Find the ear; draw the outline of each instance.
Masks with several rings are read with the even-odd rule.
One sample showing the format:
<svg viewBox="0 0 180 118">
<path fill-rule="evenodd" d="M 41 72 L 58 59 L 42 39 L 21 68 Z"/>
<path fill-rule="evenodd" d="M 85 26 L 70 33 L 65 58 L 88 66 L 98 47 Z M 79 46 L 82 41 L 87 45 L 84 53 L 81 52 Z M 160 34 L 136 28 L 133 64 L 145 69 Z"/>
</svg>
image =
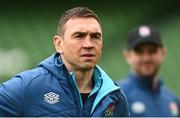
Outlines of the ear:
<svg viewBox="0 0 180 118">
<path fill-rule="evenodd" d="M 63 53 L 63 40 L 60 36 L 56 35 L 55 35 L 53 40 L 56 51 L 60 53 Z"/>
<path fill-rule="evenodd" d="M 128 64 L 132 63 L 131 62 L 130 60 L 131 56 L 130 58 L 130 52 L 131 54 L 130 50 L 125 50 L 123 51 L 124 57 L 125 59 Z"/>
<path fill-rule="evenodd" d="M 164 57 L 166 56 L 167 52 L 167 48 L 162 48 L 163 53 Z"/>
<path fill-rule="evenodd" d="M 167 49 L 163 47 L 164 48 L 161 48 L 162 60 L 164 60 L 167 53 Z"/>
</svg>

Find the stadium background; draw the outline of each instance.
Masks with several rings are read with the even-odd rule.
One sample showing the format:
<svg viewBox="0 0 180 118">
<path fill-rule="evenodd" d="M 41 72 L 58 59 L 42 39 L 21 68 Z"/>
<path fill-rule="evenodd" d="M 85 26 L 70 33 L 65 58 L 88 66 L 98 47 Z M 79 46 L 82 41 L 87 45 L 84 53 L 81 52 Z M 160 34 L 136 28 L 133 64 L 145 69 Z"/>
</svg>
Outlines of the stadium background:
<svg viewBox="0 0 180 118">
<path fill-rule="evenodd" d="M 66 10 L 76 6 L 86 6 L 94 10 L 99 16 L 102 21 L 103 29 L 103 35 L 104 43 L 103 54 L 102 59 L 99 65 L 106 70 L 109 75 L 115 80 L 122 79 L 127 75 L 129 68 L 125 61 L 123 57 L 123 50 L 125 47 L 125 43 L 127 35 L 130 29 L 137 25 L 144 24 L 152 24 L 158 28 L 162 36 L 165 45 L 168 51 L 166 59 L 162 67 L 160 74 L 164 78 L 166 86 L 172 90 L 180 97 L 180 86 L 179 88 L 180 80 L 180 52 L 179 48 L 180 40 L 180 0 L 169 0 L 139 1 L 134 1 L 130 0 L 122 1 L 98 1 L 94 0 L 70 1 L 53 1 L 55 0 L 47 1 L 24 1 L 10 1 L 1 1 L 0 6 L 0 83 L 9 79 L 16 73 L 20 72 L 23 70 L 30 69 L 36 66 L 39 62 L 53 53 L 54 53 L 54 49 L 52 39 L 56 32 L 57 25 L 60 15 Z"/>
</svg>

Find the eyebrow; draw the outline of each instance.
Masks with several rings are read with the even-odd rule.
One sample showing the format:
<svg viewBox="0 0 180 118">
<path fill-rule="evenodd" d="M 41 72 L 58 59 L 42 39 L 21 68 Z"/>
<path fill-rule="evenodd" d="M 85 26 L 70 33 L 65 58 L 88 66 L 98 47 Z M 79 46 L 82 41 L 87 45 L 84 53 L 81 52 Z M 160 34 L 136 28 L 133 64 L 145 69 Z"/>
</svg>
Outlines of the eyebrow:
<svg viewBox="0 0 180 118">
<path fill-rule="evenodd" d="M 79 34 L 83 35 L 88 34 L 86 32 L 82 32 L 78 31 L 79 32 L 75 32 L 71 35 L 73 36 Z"/>
<path fill-rule="evenodd" d="M 74 32 L 72 35 L 72 36 L 80 34 L 81 35 L 87 35 L 88 33 L 89 32 L 85 32 L 77 31 L 79 32 Z M 92 36 L 93 35 L 97 35 L 101 37 L 101 33 L 99 32 L 91 32 L 90 35 Z"/>
<path fill-rule="evenodd" d="M 101 33 L 99 32 L 93 32 L 89 34 L 92 35 L 96 35 L 100 37 L 101 37 Z"/>
</svg>

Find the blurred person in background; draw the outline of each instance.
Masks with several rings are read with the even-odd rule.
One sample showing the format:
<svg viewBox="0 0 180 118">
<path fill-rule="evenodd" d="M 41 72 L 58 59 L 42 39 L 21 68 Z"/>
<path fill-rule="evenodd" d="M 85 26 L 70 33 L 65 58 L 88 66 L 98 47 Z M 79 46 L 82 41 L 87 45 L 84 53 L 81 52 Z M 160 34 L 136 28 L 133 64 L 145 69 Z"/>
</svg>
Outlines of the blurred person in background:
<svg viewBox="0 0 180 118">
<path fill-rule="evenodd" d="M 119 81 L 119 83 L 125 93 L 126 96 L 129 104 L 131 117 L 132 116 L 137 117 L 149 117 L 154 116 L 159 117 L 163 117 L 167 116 L 168 117 L 172 117 L 174 116 L 179 117 L 180 115 L 180 103 L 177 97 L 164 87 L 162 79 L 158 74 L 160 67 L 164 60 L 166 54 L 166 50 L 164 47 L 159 33 L 154 27 L 150 26 L 143 25 L 133 29 L 130 33 L 128 37 L 127 44 L 127 48 L 124 53 L 124 56 L 131 69 L 128 76 L 126 80 Z"/>
<path fill-rule="evenodd" d="M 101 117 L 114 116 L 118 117 L 123 116 L 129 116 L 128 108 L 125 96 L 121 90 L 100 67 L 96 65 L 99 61 L 101 57 L 102 49 L 102 32 L 101 25 L 100 21 L 98 17 L 94 12 L 89 9 L 85 7 L 76 7 L 65 12 L 62 16 L 59 22 L 57 35 L 54 38 L 54 44 L 57 52 L 43 61 L 35 68 L 31 70 L 26 71 L 16 75 L 10 80 L 0 85 L 0 116 L 45 116 L 74 117 L 72 116 L 81 117 L 90 117 L 88 116 L 97 117 Z"/>
</svg>

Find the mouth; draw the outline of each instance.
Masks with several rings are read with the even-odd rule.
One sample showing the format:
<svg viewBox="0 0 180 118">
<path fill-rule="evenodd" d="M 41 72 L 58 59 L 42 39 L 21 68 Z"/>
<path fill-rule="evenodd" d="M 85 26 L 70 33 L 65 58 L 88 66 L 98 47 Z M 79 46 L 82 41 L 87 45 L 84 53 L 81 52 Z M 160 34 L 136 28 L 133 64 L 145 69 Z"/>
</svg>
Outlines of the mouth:
<svg viewBox="0 0 180 118">
<path fill-rule="evenodd" d="M 81 57 L 94 57 L 96 55 L 92 54 L 85 54 L 81 55 Z"/>
<path fill-rule="evenodd" d="M 94 59 L 95 55 L 93 54 L 84 54 L 80 56 L 87 61 L 90 61 Z"/>
<path fill-rule="evenodd" d="M 143 63 L 141 64 L 141 68 L 147 69 L 151 69 L 155 67 L 155 64 L 151 62 L 147 63 Z"/>
<path fill-rule="evenodd" d="M 142 65 L 154 65 L 154 63 L 152 62 L 146 62 L 142 63 Z"/>
</svg>

